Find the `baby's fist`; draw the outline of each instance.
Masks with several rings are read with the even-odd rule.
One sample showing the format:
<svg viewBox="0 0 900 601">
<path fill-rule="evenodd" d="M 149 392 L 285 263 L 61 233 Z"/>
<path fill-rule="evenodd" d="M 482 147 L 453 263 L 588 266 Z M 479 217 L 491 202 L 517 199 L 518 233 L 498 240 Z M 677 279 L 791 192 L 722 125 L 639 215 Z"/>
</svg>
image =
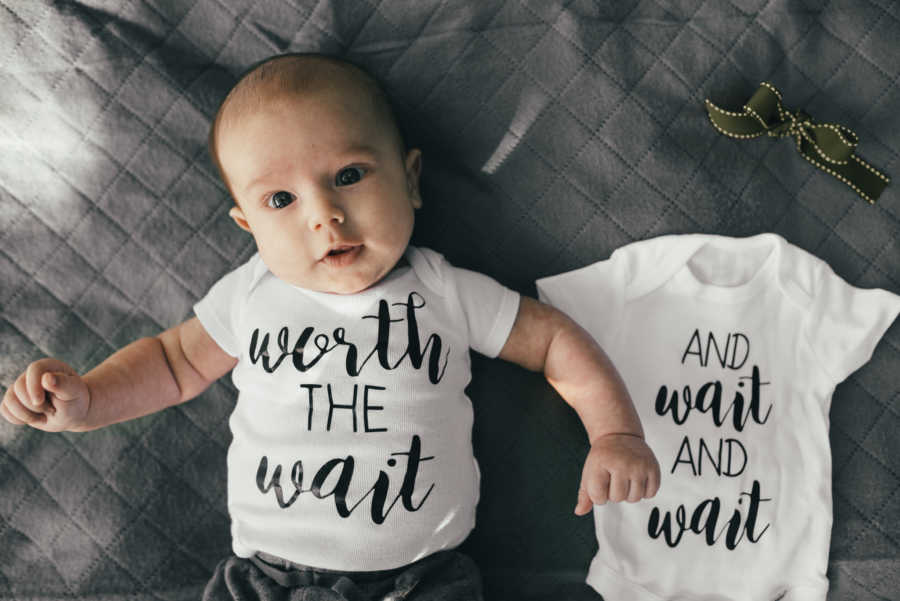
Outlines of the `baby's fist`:
<svg viewBox="0 0 900 601">
<path fill-rule="evenodd" d="M 636 502 L 644 498 L 652 498 L 659 489 L 660 471 L 658 463 L 653 453 L 641 437 L 625 434 L 609 434 L 596 439 L 592 445 L 584 466 L 575 511 L 575 515 L 584 515 L 591 511 L 592 505 L 602 505 L 608 501 L 617 502 L 625 501 Z"/>
<path fill-rule="evenodd" d="M 76 428 L 84 421 L 90 402 L 90 395 L 88 387 L 76 371 L 67 364 L 55 359 L 48 358 L 33 362 L 5 393 L 0 408 L 0 414 L 8 421 L 16 425 L 27 425 L 42 430 L 55 432 Z"/>
</svg>

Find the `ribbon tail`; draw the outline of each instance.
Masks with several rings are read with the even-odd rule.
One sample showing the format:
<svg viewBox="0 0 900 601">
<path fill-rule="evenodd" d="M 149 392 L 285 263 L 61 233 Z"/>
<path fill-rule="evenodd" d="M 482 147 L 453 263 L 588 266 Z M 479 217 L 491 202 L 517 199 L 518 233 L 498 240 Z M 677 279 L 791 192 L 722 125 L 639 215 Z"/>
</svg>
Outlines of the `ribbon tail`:
<svg viewBox="0 0 900 601">
<path fill-rule="evenodd" d="M 765 130 L 764 124 L 751 115 L 732 112 L 720 108 L 707 99 L 705 105 L 710 119 L 715 129 L 725 135 L 736 138 L 752 138 L 761 135 Z"/>
<path fill-rule="evenodd" d="M 845 164 L 829 164 L 822 161 L 813 145 L 804 138 L 800 145 L 800 151 L 803 156 L 816 166 L 835 177 L 850 187 L 860 196 L 870 203 L 874 203 L 890 182 L 889 178 L 855 155 L 851 155 Z"/>
</svg>

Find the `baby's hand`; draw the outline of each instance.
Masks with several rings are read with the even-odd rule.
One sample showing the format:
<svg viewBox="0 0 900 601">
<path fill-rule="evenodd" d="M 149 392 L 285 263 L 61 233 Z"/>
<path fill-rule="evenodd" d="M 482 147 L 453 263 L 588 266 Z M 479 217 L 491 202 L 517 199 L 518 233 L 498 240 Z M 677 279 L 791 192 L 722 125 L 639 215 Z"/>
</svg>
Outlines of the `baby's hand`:
<svg viewBox="0 0 900 601">
<path fill-rule="evenodd" d="M 26 370 L 5 393 L 0 410 L 0 414 L 8 421 L 16 425 L 27 425 L 45 431 L 55 432 L 72 429 L 83 422 L 90 404 L 90 392 L 84 381 L 74 369 L 65 363 L 51 358 L 46 358 L 31 363 Z"/>
<path fill-rule="evenodd" d="M 624 434 L 608 434 L 595 440 L 585 461 L 575 511 L 575 515 L 584 515 L 590 512 L 592 505 L 602 505 L 608 501 L 617 502 L 623 501 L 636 502 L 643 498 L 652 498 L 659 488 L 660 470 L 656 458 L 643 439 L 637 436 Z"/>
</svg>

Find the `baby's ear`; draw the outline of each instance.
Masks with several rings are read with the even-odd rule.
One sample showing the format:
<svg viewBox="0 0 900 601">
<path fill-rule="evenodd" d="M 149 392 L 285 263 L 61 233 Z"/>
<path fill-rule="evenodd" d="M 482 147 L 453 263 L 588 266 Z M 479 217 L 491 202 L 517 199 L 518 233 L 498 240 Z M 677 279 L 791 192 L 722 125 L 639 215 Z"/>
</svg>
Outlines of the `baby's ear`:
<svg viewBox="0 0 900 601">
<path fill-rule="evenodd" d="M 422 154 L 419 149 L 413 148 L 407 154 L 405 164 L 407 183 L 409 195 L 414 209 L 419 209 L 422 205 L 422 201 L 419 189 L 419 179 L 421 174 L 422 164 Z"/>
<path fill-rule="evenodd" d="M 238 206 L 233 206 L 229 211 L 229 215 L 235 222 L 240 228 L 248 232 L 252 233 L 248 223 L 241 208 Z"/>
</svg>

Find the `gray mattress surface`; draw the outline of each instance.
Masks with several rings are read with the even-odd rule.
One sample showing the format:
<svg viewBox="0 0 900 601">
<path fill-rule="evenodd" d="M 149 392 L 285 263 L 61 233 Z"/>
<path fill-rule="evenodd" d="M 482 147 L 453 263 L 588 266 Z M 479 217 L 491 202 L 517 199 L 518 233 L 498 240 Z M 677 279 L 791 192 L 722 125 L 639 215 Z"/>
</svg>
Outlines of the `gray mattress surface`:
<svg viewBox="0 0 900 601">
<path fill-rule="evenodd" d="M 851 284 L 900 292 L 900 184 L 894 182 L 873 206 L 799 156 L 791 140 L 726 138 L 711 128 L 702 105 L 707 96 L 727 108 L 738 108 L 764 80 L 780 88 L 787 106 L 853 129 L 860 136 L 859 154 L 890 175 L 900 176 L 900 3 L 890 0 L 660 0 L 622 1 L 293 0 L 258 2 L 246 0 L 0 0 L 0 385 L 7 388 L 30 361 L 50 354 L 85 371 L 131 340 L 158 332 L 190 316 L 192 305 L 219 277 L 248 258 L 254 246 L 226 215 L 230 203 L 204 148 L 208 126 L 217 104 L 244 69 L 264 57 L 289 50 L 338 54 L 366 66 L 389 87 L 410 142 L 424 151 L 423 205 L 413 241 L 533 297 L 534 279 L 599 261 L 623 244 L 664 234 L 698 232 L 744 236 L 772 230 L 826 261 Z M 225 499 L 225 460 L 235 389 L 224 377 L 198 399 L 151 416 L 86 434 L 48 434 L 0 422 L 0 599 L 196 599 L 218 560 L 231 551 Z M 471 396 L 475 409 L 475 445 L 483 475 L 477 527 L 464 546 L 481 565 L 490 599 L 592 599 L 582 582 L 595 546 L 591 520 L 571 514 L 587 441 L 577 418 L 541 377 L 500 361 L 474 356 Z M 900 600 L 900 325 L 891 326 L 869 363 L 836 388 L 831 411 L 834 518 L 829 567 L 832 600 Z"/>
</svg>

